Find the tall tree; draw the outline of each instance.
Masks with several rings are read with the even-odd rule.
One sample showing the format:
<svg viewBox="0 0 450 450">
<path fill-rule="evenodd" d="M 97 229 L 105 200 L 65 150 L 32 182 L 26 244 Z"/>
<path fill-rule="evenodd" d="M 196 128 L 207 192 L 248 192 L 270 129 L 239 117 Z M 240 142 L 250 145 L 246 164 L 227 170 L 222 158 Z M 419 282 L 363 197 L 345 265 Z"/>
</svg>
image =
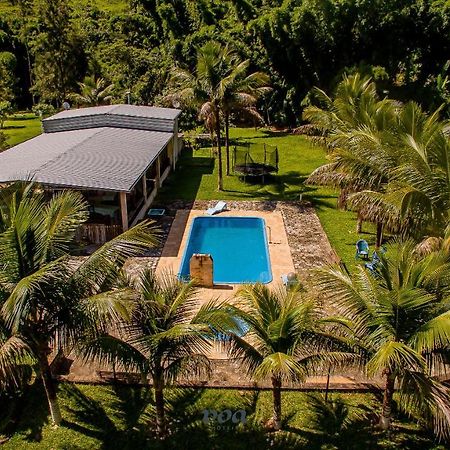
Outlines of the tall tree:
<svg viewBox="0 0 450 450">
<path fill-rule="evenodd" d="M 400 230 L 403 234 L 419 238 L 428 236 L 443 237 L 446 229 L 450 222 L 450 166 L 449 162 L 450 148 L 450 139 L 447 133 L 447 123 L 440 120 L 440 110 L 427 114 L 416 103 L 410 102 L 398 109 L 395 128 L 384 140 L 383 146 L 389 146 L 391 155 L 395 155 L 394 164 L 385 165 L 389 180 L 383 191 L 378 192 L 368 187 L 352 196 L 351 203 L 357 208 L 364 207 L 371 220 L 388 222 L 390 217 L 394 217 L 400 225 Z M 372 142 L 366 142 L 367 152 L 376 154 L 379 148 Z"/>
<path fill-rule="evenodd" d="M 249 116 L 255 121 L 259 123 L 264 123 L 264 120 L 255 107 L 258 100 L 262 95 L 270 90 L 269 85 L 269 77 L 265 74 L 261 72 L 257 72 L 247 75 L 250 64 L 250 60 L 240 61 L 236 54 L 231 62 L 233 66 L 231 73 L 221 82 L 222 97 L 221 108 L 223 114 L 225 125 L 226 168 L 226 174 L 230 175 L 229 129 L 230 123 L 230 116 L 234 111 Z"/>
<path fill-rule="evenodd" d="M 396 124 L 396 104 L 388 99 L 378 100 L 375 84 L 370 78 L 362 77 L 358 74 L 345 76 L 338 86 L 334 97 L 330 98 L 324 91 L 315 88 L 314 93 L 321 106 L 311 106 L 305 109 L 303 117 L 313 124 L 322 134 L 329 149 L 330 162 L 316 169 L 307 180 L 307 183 L 341 188 L 340 205 L 347 204 L 348 195 L 362 190 L 383 191 L 388 181 L 390 172 L 398 163 L 389 137 Z M 361 202 L 358 206 L 358 232 L 360 231 L 362 219 L 368 216 L 365 205 Z M 386 214 L 383 220 L 377 220 L 377 247 L 381 245 L 383 225 L 387 223 Z M 396 222 L 397 216 L 390 222 Z"/>
<path fill-rule="evenodd" d="M 219 43 L 213 42 L 208 42 L 197 50 L 197 61 L 194 73 L 178 68 L 174 69 L 171 79 L 171 84 L 173 87 L 173 91 L 167 99 L 178 100 L 185 104 L 199 108 L 199 116 L 204 120 L 208 118 L 214 123 L 217 143 L 218 177 L 218 190 L 223 191 L 222 145 L 221 140 L 221 105 L 223 92 L 220 88 L 221 82 L 229 75 L 233 56 L 228 47 L 222 47 Z"/>
<path fill-rule="evenodd" d="M 226 311 L 241 327 L 242 331 L 246 331 L 245 337 L 238 333 L 229 332 L 229 355 L 241 360 L 249 375 L 258 380 L 270 379 L 272 384 L 273 408 L 272 425 L 275 430 L 281 429 L 282 411 L 281 389 L 284 382 L 294 382 L 303 381 L 307 375 L 322 369 L 331 362 L 340 362 L 353 356 L 351 352 L 342 351 L 345 347 L 345 342 L 332 338 L 325 328 L 325 322 L 317 304 L 302 297 L 300 287 L 296 286 L 288 290 L 284 288 L 273 290 L 264 285 L 258 284 L 241 287 L 234 302 L 226 307 Z"/>
<path fill-rule="evenodd" d="M 17 24 L 18 29 L 17 29 L 16 33 L 19 40 L 24 46 L 26 55 L 28 78 L 28 88 L 32 87 L 34 83 L 32 58 L 30 44 L 33 35 L 32 30 L 32 16 L 33 8 L 32 6 L 33 0 L 8 0 L 12 5 L 18 7 L 18 13 L 19 20 Z M 34 95 L 31 95 L 32 104 L 34 105 L 35 101 Z"/>
<path fill-rule="evenodd" d="M 16 83 L 17 83 L 15 70 L 16 71 L 17 60 L 14 54 L 10 52 L 0 52 L 0 100 L 3 101 L 11 102 L 15 99 Z"/>
<path fill-rule="evenodd" d="M 268 76 L 261 72 L 257 72 L 247 75 L 250 64 L 249 60 L 241 61 L 237 53 L 217 43 L 209 42 L 198 50 L 196 74 L 193 75 L 186 71 L 177 69 L 172 76 L 172 81 L 175 87 L 175 91 L 169 98 L 178 98 L 186 103 L 200 107 L 200 117 L 208 127 L 214 124 L 217 141 L 219 157 L 219 190 L 223 190 L 221 151 L 221 116 L 225 123 L 226 175 L 230 175 L 229 130 L 231 113 L 236 111 L 250 116 L 258 121 L 263 122 L 262 116 L 258 113 L 255 106 L 259 97 L 269 90 L 268 84 L 269 80 Z"/>
<path fill-rule="evenodd" d="M 448 306 L 450 254 L 445 251 L 433 252 L 423 257 L 416 250 L 414 241 L 388 245 L 387 257 L 382 256 L 376 275 L 358 266 L 352 276 L 338 268 L 320 269 L 316 281 L 321 293 L 333 301 L 333 306 L 343 318 L 344 330 L 365 357 L 365 369 L 369 376 L 381 377 L 384 381 L 384 395 L 379 421 L 380 427 L 386 430 L 391 428 L 394 391 L 397 387 L 399 400 L 396 406 L 407 413 L 431 422 L 438 434 L 448 436 L 450 432 L 450 395 L 447 388 L 439 382 L 437 377 L 442 369 L 443 356 L 450 343 L 450 313 Z"/>
<path fill-rule="evenodd" d="M 48 357 L 52 347 L 54 351 L 71 349 L 79 343 L 87 330 L 95 329 L 103 323 L 113 323 L 128 315 L 127 305 L 133 294 L 130 289 L 120 289 L 115 283 L 127 257 L 136 256 L 155 242 L 155 234 L 146 222 L 138 226 L 107 243 L 80 264 L 75 264 L 68 253 L 77 229 L 88 217 L 87 207 L 80 193 L 66 191 L 55 195 L 47 202 L 41 190 L 31 184 L 26 186 L 15 186 L 2 190 L 0 205 L 0 344 L 0 369 L 1 383 L 7 383 L 23 365 L 24 356 L 35 361 L 45 389 L 52 421 L 57 426 L 61 421 L 56 389 L 49 366 Z"/>
<path fill-rule="evenodd" d="M 3 129 L 4 123 L 7 119 L 9 115 L 11 115 L 13 111 L 13 107 L 9 101 L 1 101 L 0 99 L 0 130 Z"/>
<path fill-rule="evenodd" d="M 65 99 L 67 95 L 75 89 L 77 80 L 81 79 L 86 65 L 86 59 L 81 34 L 77 29 L 72 19 L 72 10 L 67 0 L 36 0 L 35 5 L 35 13 L 37 20 L 37 30 L 31 46 L 35 61 L 33 69 L 34 77 L 34 83 L 31 90 L 39 96 L 41 101 L 53 101 L 59 107 Z"/>
<path fill-rule="evenodd" d="M 164 394 L 165 388 L 181 377 L 191 377 L 203 372 L 209 372 L 209 361 L 206 355 L 217 332 L 225 328 L 230 329 L 234 323 L 228 320 L 220 305 L 213 302 L 198 307 L 198 292 L 193 281 L 186 283 L 179 280 L 171 273 L 164 273 L 158 277 L 152 270 L 144 270 L 133 284 L 138 295 L 135 301 L 129 321 L 123 321 L 117 325 L 120 339 L 109 334 L 95 337 L 85 347 L 85 352 L 88 357 L 103 361 L 119 363 L 126 367 L 133 367 L 151 378 L 155 395 L 157 433 L 162 437 L 166 436 L 167 429 Z"/>
</svg>

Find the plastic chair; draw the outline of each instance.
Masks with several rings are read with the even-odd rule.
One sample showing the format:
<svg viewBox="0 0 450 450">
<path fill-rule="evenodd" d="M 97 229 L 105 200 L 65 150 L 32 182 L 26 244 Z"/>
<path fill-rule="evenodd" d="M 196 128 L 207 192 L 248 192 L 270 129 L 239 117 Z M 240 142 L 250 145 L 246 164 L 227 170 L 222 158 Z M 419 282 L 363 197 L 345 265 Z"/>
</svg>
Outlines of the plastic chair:
<svg viewBox="0 0 450 450">
<path fill-rule="evenodd" d="M 355 259 L 359 258 L 367 260 L 369 257 L 369 247 L 368 242 L 363 239 L 361 239 L 357 241 L 356 246 L 356 250 Z"/>
</svg>

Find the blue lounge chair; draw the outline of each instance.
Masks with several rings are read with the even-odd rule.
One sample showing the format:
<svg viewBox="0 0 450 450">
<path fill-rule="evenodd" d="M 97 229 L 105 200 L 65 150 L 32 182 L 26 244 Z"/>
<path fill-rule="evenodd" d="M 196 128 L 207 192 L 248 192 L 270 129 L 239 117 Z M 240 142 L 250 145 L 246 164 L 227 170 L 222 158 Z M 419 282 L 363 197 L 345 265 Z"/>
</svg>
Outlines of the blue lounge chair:
<svg viewBox="0 0 450 450">
<path fill-rule="evenodd" d="M 380 258 L 377 253 L 377 252 L 374 251 L 372 255 L 372 259 L 371 262 L 365 263 L 364 266 L 371 271 L 374 270 L 376 270 L 378 265 L 380 262 Z"/>
<path fill-rule="evenodd" d="M 213 208 L 209 208 L 206 212 L 207 215 L 211 215 L 211 216 L 221 212 L 225 209 L 227 205 L 226 204 L 224 201 L 219 201 Z"/>
<path fill-rule="evenodd" d="M 380 278 L 380 274 L 378 270 L 381 260 L 378 254 L 374 251 L 373 253 L 371 262 L 365 263 L 364 265 L 366 269 L 368 269 L 372 276 L 376 278 Z"/>
<path fill-rule="evenodd" d="M 363 239 L 361 239 L 357 241 L 356 246 L 356 252 L 355 259 L 359 258 L 367 260 L 369 256 L 369 247 L 368 242 Z"/>
</svg>

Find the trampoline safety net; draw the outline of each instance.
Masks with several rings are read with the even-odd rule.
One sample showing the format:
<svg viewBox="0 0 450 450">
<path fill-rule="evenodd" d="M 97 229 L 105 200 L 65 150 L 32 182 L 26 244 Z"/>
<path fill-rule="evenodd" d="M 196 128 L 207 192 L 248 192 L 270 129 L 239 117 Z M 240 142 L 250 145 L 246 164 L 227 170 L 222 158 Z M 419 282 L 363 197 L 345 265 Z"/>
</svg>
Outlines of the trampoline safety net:
<svg viewBox="0 0 450 450">
<path fill-rule="evenodd" d="M 278 166 L 279 158 L 277 146 L 272 146 L 265 144 L 260 145 L 254 144 L 242 144 L 234 147 L 233 156 L 233 169 L 235 173 L 246 176 L 263 176 L 274 172 L 278 172 Z"/>
</svg>

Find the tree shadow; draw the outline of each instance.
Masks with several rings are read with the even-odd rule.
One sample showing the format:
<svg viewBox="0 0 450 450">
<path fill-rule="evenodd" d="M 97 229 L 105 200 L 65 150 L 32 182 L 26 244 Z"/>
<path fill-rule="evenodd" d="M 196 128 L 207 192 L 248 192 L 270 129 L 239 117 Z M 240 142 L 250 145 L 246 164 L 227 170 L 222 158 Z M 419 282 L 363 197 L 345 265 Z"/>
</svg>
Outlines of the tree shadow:
<svg viewBox="0 0 450 450">
<path fill-rule="evenodd" d="M 201 182 L 203 175 L 211 175 L 214 170 L 214 165 L 215 159 L 211 157 L 192 156 L 192 151 L 187 151 L 182 153 L 178 163 L 176 171 L 171 173 L 164 183 L 160 190 L 156 201 L 160 201 L 166 198 L 181 200 L 195 200 L 200 187 Z"/>
<path fill-rule="evenodd" d="M 335 448 L 353 450 L 360 449 L 403 448 L 423 450 L 432 448 L 432 437 L 419 429 L 412 429 L 410 420 L 405 419 L 404 423 L 397 423 L 393 435 L 389 437 L 374 428 L 374 417 L 366 417 L 362 420 L 352 420 L 346 428 L 330 436 L 331 427 L 326 426 L 310 429 L 291 426 L 295 413 L 284 417 L 282 431 L 274 433 L 267 431 L 257 414 L 260 392 L 248 391 L 226 396 L 222 391 L 216 390 L 205 395 L 206 389 L 173 388 L 166 391 L 166 402 L 170 433 L 166 439 L 160 440 L 153 433 L 151 427 L 154 416 L 153 391 L 149 388 L 136 388 L 128 386 L 102 387 L 107 397 L 102 396 L 100 400 L 92 398 L 75 385 L 62 383 L 59 388 L 64 409 L 65 420 L 61 426 L 97 440 L 101 443 L 100 448 L 108 449 L 200 449 L 213 448 L 217 450 L 278 449 L 312 449 Z M 15 430 L 30 433 L 27 439 L 30 443 L 40 440 L 35 438 L 47 421 L 46 401 L 42 386 L 34 386 L 33 395 L 29 395 L 22 419 L 22 428 Z M 219 411 L 245 409 L 248 420 L 245 424 L 221 424 L 216 420 L 204 422 L 204 409 L 214 409 Z M 62 443 L 57 448 L 68 449 L 86 448 L 77 445 L 77 441 L 69 443 Z M 358 404 L 353 407 L 362 408 L 366 406 Z"/>
<path fill-rule="evenodd" d="M 169 436 L 159 448 L 170 449 L 181 448 L 192 449 L 197 448 L 201 449 L 212 448 L 219 450 L 277 449 L 306 449 L 305 443 L 299 436 L 287 430 L 275 433 L 268 432 L 256 417 L 257 406 L 260 395 L 260 391 L 247 391 L 232 399 L 224 398 L 218 390 L 214 395 L 209 394 L 207 402 L 202 396 L 204 391 L 183 389 L 172 392 L 173 397 L 168 402 L 172 428 Z M 243 409 L 246 413 L 247 422 L 234 424 L 229 420 L 222 424 L 213 417 L 208 421 L 204 421 L 204 410 L 214 410 L 219 414 L 227 409 L 233 412 Z"/>
<path fill-rule="evenodd" d="M 19 400 L 20 404 L 18 408 L 17 423 L 13 431 L 17 433 L 25 435 L 25 440 L 29 442 L 40 442 L 42 439 L 42 428 L 49 423 L 48 417 L 49 413 L 47 404 L 47 400 L 44 388 L 40 379 L 37 379 L 25 392 L 21 399 Z"/>
<path fill-rule="evenodd" d="M 72 414 L 75 420 L 64 420 L 63 426 L 90 437 L 97 439 L 102 443 L 101 448 L 106 450 L 115 449 L 147 448 L 149 434 L 144 421 L 139 421 L 144 415 L 151 399 L 151 393 L 150 389 L 125 386 L 110 387 L 114 392 L 116 401 L 108 402 L 108 410 L 98 401 L 89 397 L 83 393 L 75 385 L 65 385 L 66 395 L 74 406 L 70 406 L 66 409 Z"/>
<path fill-rule="evenodd" d="M 299 200 L 301 194 L 305 192 L 304 186 L 298 182 L 299 173 L 293 171 L 279 175 L 270 175 L 266 177 L 264 183 L 260 182 L 257 180 L 247 182 L 247 184 L 260 187 L 256 190 L 252 191 L 241 192 L 242 197 L 276 201 L 280 201 Z"/>
<path fill-rule="evenodd" d="M 255 416 L 260 391 L 252 391 L 241 394 L 238 403 L 220 401 L 220 394 L 217 395 L 218 404 L 213 397 L 207 403 L 203 403 L 203 407 L 220 413 L 227 410 L 234 412 L 240 409 L 246 410 L 247 419 L 245 423 L 234 424 L 230 421 L 221 424 L 216 418 L 206 422 L 202 421 L 203 411 L 199 410 L 197 414 L 193 416 L 191 422 L 174 431 L 165 442 L 165 448 L 212 448 L 219 450 L 275 449 L 279 450 L 290 449 L 305 449 L 302 439 L 294 433 L 287 431 L 274 433 L 268 432 Z"/>
<path fill-rule="evenodd" d="M 73 421 L 66 419 L 63 421 L 63 425 L 68 428 L 83 434 L 97 439 L 104 442 L 108 441 L 117 430 L 115 424 L 109 417 L 101 403 L 96 400 L 91 398 L 86 395 L 76 386 L 72 384 L 64 384 L 61 389 L 64 393 L 66 397 L 70 399 L 71 405 L 68 405 L 66 409 L 77 421 Z"/>
<path fill-rule="evenodd" d="M 258 140 L 272 138 L 280 138 L 292 135 L 291 132 L 285 130 L 281 131 L 277 131 L 265 129 L 256 130 L 254 135 L 235 137 L 230 138 L 230 146 L 239 145 L 239 143 L 245 143 L 256 139 Z"/>
<path fill-rule="evenodd" d="M 283 137 L 293 135 L 292 132 L 291 132 L 287 130 L 281 130 L 279 131 L 267 129 L 261 129 L 263 130 L 259 130 L 263 133 L 264 136 L 260 136 L 261 138 L 266 137 L 264 138 L 271 137 Z"/>
<path fill-rule="evenodd" d="M 38 117 L 34 115 L 30 114 L 16 114 L 12 116 L 8 116 L 7 121 L 15 121 L 34 120 L 38 118 Z"/>
<path fill-rule="evenodd" d="M 175 388 L 167 389 L 166 396 L 166 401 L 167 415 L 170 425 L 174 425 L 176 428 L 181 427 L 184 429 L 194 426 L 202 416 L 202 410 L 198 403 L 204 392 L 204 389 L 183 388 L 181 389 Z"/>
<path fill-rule="evenodd" d="M 259 392 L 255 391 L 246 392 L 240 396 L 236 402 L 223 402 L 218 391 L 215 396 L 210 394 L 207 402 L 202 397 L 204 390 L 182 388 L 178 390 L 173 390 L 168 398 L 168 413 L 171 423 L 171 433 L 164 443 L 164 448 L 170 449 L 175 448 L 197 448 L 201 449 L 212 448 L 219 450 L 256 448 L 261 449 L 269 448 L 265 433 L 260 427 L 255 427 L 252 422 L 234 424 L 229 420 L 225 423 L 221 423 L 211 416 L 209 422 L 205 417 L 205 411 L 216 411 L 219 415 L 222 411 L 229 410 L 233 412 L 244 409 L 247 417 L 253 415 L 256 410 Z"/>
<path fill-rule="evenodd" d="M 152 389 L 149 387 L 137 388 L 133 389 L 126 386 L 115 386 L 114 391 L 117 397 L 116 409 L 121 417 L 126 429 L 131 430 L 139 426 L 141 419 L 146 416 L 147 410 L 153 401 Z"/>
<path fill-rule="evenodd" d="M 224 189 L 224 192 L 236 194 L 243 198 L 273 201 L 279 201 L 298 200 L 300 195 L 305 191 L 303 184 L 299 181 L 301 178 L 301 173 L 294 171 L 279 175 L 277 174 L 266 175 L 263 182 L 262 177 L 246 177 L 246 179 L 237 175 L 233 175 L 239 178 L 244 185 L 256 188 L 256 190 L 250 191 L 231 189 Z"/>
<path fill-rule="evenodd" d="M 21 129 L 25 128 L 25 125 L 10 125 L 6 126 L 3 126 L 2 129 L 3 130 L 17 129 Z M 24 120 L 26 119 L 22 119 L 20 120 Z M 10 120 L 12 119 L 7 119 Z M 18 120 L 17 118 L 16 120 Z"/>
</svg>

